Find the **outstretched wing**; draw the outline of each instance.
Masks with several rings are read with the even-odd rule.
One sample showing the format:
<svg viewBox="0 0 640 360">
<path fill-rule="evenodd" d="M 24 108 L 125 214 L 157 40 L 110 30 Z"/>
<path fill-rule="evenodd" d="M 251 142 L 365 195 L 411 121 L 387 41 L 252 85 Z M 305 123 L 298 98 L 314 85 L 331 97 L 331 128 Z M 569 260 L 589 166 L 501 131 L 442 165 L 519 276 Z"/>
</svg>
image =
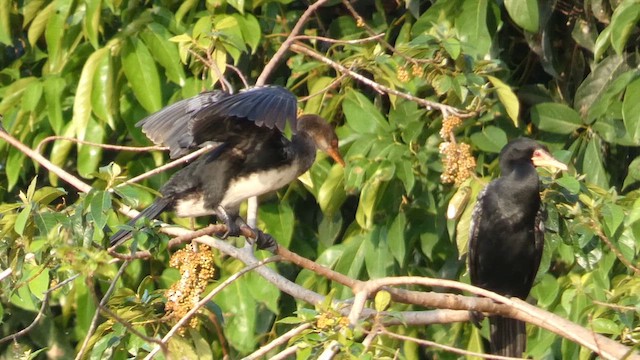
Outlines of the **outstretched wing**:
<svg viewBox="0 0 640 360">
<path fill-rule="evenodd" d="M 170 158 L 176 158 L 182 156 L 190 152 L 191 135 L 189 131 L 189 123 L 198 112 L 203 109 L 212 106 L 224 98 L 231 95 L 222 91 L 216 90 L 214 91 L 204 92 L 193 97 L 179 101 L 160 110 L 148 116 L 136 124 L 137 127 L 141 127 L 144 134 L 153 142 L 157 145 L 167 146 L 170 150 Z"/>
<path fill-rule="evenodd" d="M 180 101 L 144 119 L 137 124 L 152 141 L 169 147 L 173 158 L 180 156 L 205 143 L 239 143 L 257 137 L 272 136 L 275 132 L 282 133 L 288 121 L 293 132 L 296 130 L 297 100 L 293 94 L 284 88 L 275 86 L 269 86 L 249 89 L 236 94 L 228 94 L 221 91 L 206 92 L 189 99 Z"/>
</svg>

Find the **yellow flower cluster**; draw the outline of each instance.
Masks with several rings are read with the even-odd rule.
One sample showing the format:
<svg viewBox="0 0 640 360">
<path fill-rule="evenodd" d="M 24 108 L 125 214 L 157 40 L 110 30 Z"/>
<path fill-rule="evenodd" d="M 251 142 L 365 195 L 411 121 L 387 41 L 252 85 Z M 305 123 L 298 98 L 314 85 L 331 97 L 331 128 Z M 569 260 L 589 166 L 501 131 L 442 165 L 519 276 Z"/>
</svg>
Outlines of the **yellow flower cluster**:
<svg viewBox="0 0 640 360">
<path fill-rule="evenodd" d="M 473 175 L 476 164 L 475 158 L 472 156 L 469 145 L 465 143 L 444 142 L 439 146 L 439 151 L 443 158 L 444 171 L 441 175 L 441 181 L 444 183 L 453 183 L 459 185 Z"/>
<path fill-rule="evenodd" d="M 406 82 L 410 80 L 409 75 L 407 69 L 403 66 L 401 67 L 399 67 L 397 71 L 397 79 L 402 82 Z"/>
<path fill-rule="evenodd" d="M 440 135 L 442 139 L 446 141 L 451 139 L 449 138 L 453 135 L 456 128 L 461 125 L 462 121 L 459 117 L 455 116 L 449 116 L 444 119 L 440 132 Z"/>
<path fill-rule="evenodd" d="M 320 314 L 316 322 L 316 326 L 318 329 L 327 330 L 336 326 L 345 327 L 349 325 L 349 321 L 347 317 L 340 316 L 329 312 L 325 312 Z"/>
<path fill-rule="evenodd" d="M 412 67 L 412 72 L 413 76 L 420 78 L 423 77 L 424 74 L 424 70 L 419 64 L 415 63 Z"/>
<path fill-rule="evenodd" d="M 179 269 L 181 276 L 180 280 L 172 285 L 165 293 L 168 300 L 165 309 L 168 316 L 176 321 L 180 319 L 198 303 L 201 295 L 204 291 L 207 284 L 213 278 L 215 273 L 213 261 L 214 258 L 213 253 L 209 247 L 201 245 L 196 252 L 190 243 L 185 248 L 178 251 L 173 254 L 170 260 L 170 266 L 174 267 Z M 193 316 L 188 325 L 194 328 L 198 325 L 197 318 Z"/>
</svg>

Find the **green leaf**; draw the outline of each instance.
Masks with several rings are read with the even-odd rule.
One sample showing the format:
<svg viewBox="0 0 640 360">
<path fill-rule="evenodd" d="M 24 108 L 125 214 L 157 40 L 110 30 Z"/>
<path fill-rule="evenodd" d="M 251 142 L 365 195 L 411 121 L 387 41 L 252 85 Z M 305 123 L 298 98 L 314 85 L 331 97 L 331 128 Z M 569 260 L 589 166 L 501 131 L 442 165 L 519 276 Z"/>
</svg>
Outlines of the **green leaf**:
<svg viewBox="0 0 640 360">
<path fill-rule="evenodd" d="M 532 34 L 538 32 L 539 24 L 539 17 L 538 0 L 505 0 L 504 4 L 507 11 L 516 24 Z"/>
<path fill-rule="evenodd" d="M 559 185 L 566 189 L 572 194 L 578 194 L 580 191 L 581 186 L 579 181 L 574 177 L 566 174 L 563 175 L 563 176 L 555 181 Z"/>
<path fill-rule="evenodd" d="M 507 137 L 505 132 L 501 129 L 497 127 L 493 126 L 488 126 L 483 128 L 481 132 L 474 133 L 470 136 L 471 142 L 481 150 L 487 152 L 495 153 L 499 153 L 503 147 L 507 144 Z"/>
<path fill-rule="evenodd" d="M 114 80 L 112 57 L 110 53 L 101 57 L 96 67 L 92 84 L 93 86 L 91 93 L 91 105 L 93 112 L 97 118 L 104 122 L 108 123 L 111 127 L 115 127 L 113 115 L 116 111 L 114 108 Z"/>
<path fill-rule="evenodd" d="M 624 97 L 622 111 L 623 119 L 625 127 L 629 136 L 638 143 L 640 143 L 640 101 L 638 97 L 640 93 L 640 78 L 637 78 L 627 86 Z"/>
<path fill-rule="evenodd" d="M 93 81 L 95 72 L 102 58 L 109 55 L 109 48 L 102 48 L 92 53 L 87 60 L 82 70 L 76 91 L 76 95 L 74 101 L 72 122 L 77 134 L 77 136 L 80 140 L 84 140 L 92 110 L 91 103 L 91 95 L 93 88 Z"/>
<path fill-rule="evenodd" d="M 0 42 L 10 47 L 12 44 L 11 20 L 11 10 L 13 2 L 9 0 L 0 0 Z"/>
<path fill-rule="evenodd" d="M 543 274 L 539 283 L 534 286 L 530 294 L 537 299 L 538 306 L 545 308 L 547 308 L 555 302 L 560 292 L 560 288 L 558 280 L 550 274 Z"/>
<path fill-rule="evenodd" d="M 226 318 L 225 331 L 225 336 L 231 345 L 242 352 L 247 353 L 253 350 L 255 345 L 254 338 L 255 334 L 257 310 L 257 304 L 245 283 L 241 279 L 234 282 L 224 289 L 216 298 L 218 303 L 224 312 L 232 315 Z"/>
<path fill-rule="evenodd" d="M 186 78 L 183 67 L 179 59 L 179 53 L 177 45 L 173 42 L 167 41 L 173 35 L 165 27 L 157 23 L 151 23 L 147 25 L 147 30 L 143 31 L 140 35 L 149 49 L 154 58 L 165 70 L 166 75 L 168 79 L 181 87 L 185 85 Z"/>
<path fill-rule="evenodd" d="M 85 0 L 86 8 L 86 13 L 83 19 L 83 30 L 85 35 L 89 40 L 94 48 L 94 49 L 98 49 L 99 47 L 98 35 L 100 26 L 101 8 L 102 0 Z"/>
<path fill-rule="evenodd" d="M 111 208 L 111 193 L 107 191 L 96 191 L 91 200 L 90 210 L 92 218 L 95 223 L 96 228 L 104 228 L 107 222 L 108 212 Z"/>
<path fill-rule="evenodd" d="M 34 82 L 31 82 L 26 88 L 23 94 L 22 103 L 22 107 L 23 111 L 34 112 L 42 96 L 43 90 L 43 84 L 38 81 Z"/>
<path fill-rule="evenodd" d="M 356 213 L 356 220 L 359 226 L 364 229 L 368 229 L 371 227 L 373 219 L 372 218 L 378 193 L 382 182 L 376 178 L 373 178 L 366 182 L 360 195 L 360 199 Z"/>
<path fill-rule="evenodd" d="M 381 290 L 376 293 L 374 302 L 376 311 L 381 312 L 387 309 L 391 301 L 391 295 L 388 291 Z"/>
<path fill-rule="evenodd" d="M 253 297 L 256 301 L 265 305 L 268 310 L 275 314 L 279 314 L 279 309 L 278 304 L 280 300 L 281 293 L 276 286 L 255 272 L 251 272 L 245 275 L 245 282 L 244 286 L 248 287 Z"/>
<path fill-rule="evenodd" d="M 635 2 L 628 6 L 618 6 L 614 12 L 610 23 L 611 30 L 610 37 L 612 46 L 617 54 L 623 54 L 627 41 L 631 33 L 636 28 L 637 23 L 640 19 L 640 3 Z"/>
<path fill-rule="evenodd" d="M 406 252 L 406 246 L 405 231 L 407 226 L 407 222 L 406 215 L 401 211 L 395 218 L 391 224 L 389 228 L 388 235 L 388 243 L 389 249 L 391 253 L 398 262 L 401 267 L 404 267 Z"/>
<path fill-rule="evenodd" d="M 48 55 L 48 69 L 50 73 L 59 73 L 68 59 L 63 48 L 65 44 L 65 30 L 70 29 L 67 25 L 69 14 L 72 4 L 72 0 L 58 0 L 53 2 L 54 6 L 53 10 L 49 16 L 44 32 L 47 45 Z"/>
<path fill-rule="evenodd" d="M 489 4 L 488 0 L 475 0 L 473 1 L 463 1 L 460 14 L 455 21 L 455 26 L 460 37 L 465 39 L 466 41 L 462 43 L 463 48 L 463 52 L 475 58 L 484 58 L 489 52 L 492 40 L 487 24 L 487 17 Z"/>
<path fill-rule="evenodd" d="M 25 206 L 20 212 L 17 217 L 14 225 L 14 229 L 18 234 L 22 236 L 26 227 L 26 225 L 30 217 L 32 208 L 32 204 L 28 202 Z"/>
<path fill-rule="evenodd" d="M 610 319 L 604 318 L 598 318 L 591 321 L 590 327 L 594 332 L 604 334 L 608 334 L 617 336 L 620 335 L 623 329 L 623 327 L 625 326 Z"/>
<path fill-rule="evenodd" d="M 313 97 L 309 98 L 304 107 L 305 113 L 310 114 L 320 114 L 325 101 L 325 97 L 326 93 L 320 93 L 334 80 L 332 77 L 324 76 L 311 78 L 307 83 L 308 89 L 309 94 L 314 95 Z"/>
<path fill-rule="evenodd" d="M 452 59 L 457 60 L 461 52 L 461 48 L 462 46 L 459 40 L 455 38 L 447 38 L 442 41 L 442 45 Z"/>
<path fill-rule="evenodd" d="M 92 178 L 91 174 L 97 170 L 102 157 L 102 148 L 94 145 L 85 144 L 80 146 L 78 153 L 77 170 L 80 175 L 85 178 Z M 86 131 L 85 140 L 94 143 L 100 144 L 104 142 L 105 136 L 105 127 L 101 124 L 91 117 L 86 126 Z"/>
<path fill-rule="evenodd" d="M 413 165 L 411 161 L 406 159 L 396 162 L 396 173 L 397 177 L 401 180 L 405 188 L 406 194 L 410 194 L 415 184 L 415 174 L 413 169 Z"/>
<path fill-rule="evenodd" d="M 31 271 L 32 275 L 28 284 L 29 289 L 36 298 L 41 301 L 44 299 L 45 293 L 49 288 L 49 284 L 50 278 L 48 269 L 45 267 L 40 267 L 34 266 Z"/>
<path fill-rule="evenodd" d="M 373 105 L 369 99 L 359 92 L 350 89 L 347 93 L 342 104 L 342 106 L 348 125 L 357 132 L 363 134 L 372 134 L 380 130 L 385 132 L 390 130 L 387 121 L 377 108 Z"/>
<path fill-rule="evenodd" d="M 629 66 L 623 56 L 614 55 L 606 58 L 595 66 L 591 72 L 575 91 L 574 102 L 573 107 L 585 118 L 590 111 L 592 105 L 597 103 L 608 89 L 608 85 L 617 79 L 619 75 L 629 70 Z"/>
<path fill-rule="evenodd" d="M 61 78 L 57 76 L 50 76 L 44 82 L 44 95 L 48 117 L 48 120 L 51 127 L 56 135 L 60 134 L 64 125 L 64 121 L 62 111 L 62 103 L 63 91 L 65 90 L 66 82 Z"/>
<path fill-rule="evenodd" d="M 604 204 L 601 212 L 604 222 L 606 235 L 610 237 L 614 237 L 615 233 L 622 224 L 625 216 L 625 213 L 622 207 L 615 204 Z"/>
<path fill-rule="evenodd" d="M 23 92 L 27 89 L 30 84 L 37 81 L 37 78 L 33 77 L 26 77 L 17 80 L 5 87 L 1 88 L 2 92 L 2 99 L 0 102 L 0 114 L 6 114 L 10 109 L 14 107 L 16 103 L 22 99 Z"/>
<path fill-rule="evenodd" d="M 128 38 L 123 42 L 122 55 L 123 70 L 136 98 L 148 113 L 153 113 L 159 110 L 162 106 L 159 77 L 155 63 L 147 47 L 137 38 Z"/>
<path fill-rule="evenodd" d="M 331 215 L 338 212 L 347 197 L 344 188 L 344 181 L 345 169 L 338 165 L 331 166 L 331 168 L 327 177 L 321 185 L 317 195 L 317 200 L 323 213 L 326 215 Z"/>
<path fill-rule="evenodd" d="M 287 201 L 278 201 L 280 202 L 264 204 L 260 208 L 260 220 L 264 222 L 264 230 L 275 238 L 279 245 L 288 248 L 292 238 L 295 219 L 293 211 Z"/>
<path fill-rule="evenodd" d="M 508 116 L 513 122 L 515 127 L 518 127 L 518 120 L 520 108 L 520 105 L 517 97 L 510 87 L 498 78 L 491 76 L 486 76 L 492 84 L 496 90 L 499 99 L 505 108 Z"/>
<path fill-rule="evenodd" d="M 595 184 L 603 188 L 608 188 L 608 181 L 603 162 L 601 151 L 601 141 L 596 138 L 592 138 L 588 142 L 582 165 L 582 171 L 585 173 L 587 181 Z"/>
<path fill-rule="evenodd" d="M 375 226 L 367 235 L 363 245 L 364 245 L 365 266 L 370 279 L 371 278 L 381 278 L 389 275 L 394 263 L 393 258 L 388 255 L 389 247 L 387 239 L 387 231 L 386 227 Z"/>
<path fill-rule="evenodd" d="M 581 127 L 582 123 L 580 116 L 577 112 L 564 104 L 554 103 L 542 103 L 536 105 L 531 108 L 531 118 L 534 125 L 544 131 L 561 134 L 569 134 Z"/>
<path fill-rule="evenodd" d="M 245 41 L 249 46 L 252 49 L 251 54 L 255 54 L 255 53 L 259 46 L 261 38 L 262 32 L 260 24 L 256 18 L 253 14 L 247 13 L 242 20 L 239 20 L 241 33 Z"/>
<path fill-rule="evenodd" d="M 606 27 L 598 36 L 595 42 L 594 49 L 594 59 L 598 62 L 609 48 L 611 44 L 610 39 L 611 27 Z"/>
</svg>

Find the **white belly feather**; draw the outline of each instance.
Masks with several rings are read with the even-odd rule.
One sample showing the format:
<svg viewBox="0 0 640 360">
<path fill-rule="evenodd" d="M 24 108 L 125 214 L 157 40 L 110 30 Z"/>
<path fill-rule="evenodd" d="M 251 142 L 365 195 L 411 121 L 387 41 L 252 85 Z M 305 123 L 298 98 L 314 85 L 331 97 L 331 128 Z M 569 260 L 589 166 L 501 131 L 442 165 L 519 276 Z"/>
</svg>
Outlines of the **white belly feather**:
<svg viewBox="0 0 640 360">
<path fill-rule="evenodd" d="M 220 204 L 225 208 L 237 206 L 241 202 L 249 197 L 261 195 L 278 189 L 286 185 L 295 179 L 298 175 L 298 166 L 297 162 L 291 166 L 258 172 L 232 180 L 223 199 Z"/>
<path fill-rule="evenodd" d="M 278 189 L 286 185 L 295 179 L 298 175 L 298 164 L 297 162 L 292 166 L 284 167 L 250 174 L 246 176 L 235 179 L 230 182 L 224 197 L 219 204 L 226 209 L 231 209 L 235 208 L 244 200 L 253 196 L 258 196 Z M 205 208 L 204 203 L 203 194 L 199 193 L 177 201 L 174 206 L 176 215 L 180 217 L 197 217 L 215 214 L 215 209 L 209 209 Z"/>
</svg>

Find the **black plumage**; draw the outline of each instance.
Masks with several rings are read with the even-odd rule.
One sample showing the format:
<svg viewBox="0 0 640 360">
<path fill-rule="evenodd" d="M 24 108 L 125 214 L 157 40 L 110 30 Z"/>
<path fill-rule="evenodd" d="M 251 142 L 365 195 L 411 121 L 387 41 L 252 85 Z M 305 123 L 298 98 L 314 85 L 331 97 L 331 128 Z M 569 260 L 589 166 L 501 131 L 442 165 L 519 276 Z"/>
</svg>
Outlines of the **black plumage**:
<svg viewBox="0 0 640 360">
<path fill-rule="evenodd" d="M 531 288 L 540 264 L 544 242 L 544 229 L 538 175 L 535 168 L 540 166 L 566 170 L 566 166 L 553 158 L 545 147 L 533 140 L 525 138 L 513 140 L 503 148 L 500 154 L 501 177 L 491 182 L 479 195 L 472 216 L 469 245 L 469 268 L 472 284 L 506 296 L 526 299 Z M 491 353 L 504 356 L 521 357 L 526 347 L 526 331 L 524 323 L 517 320 L 498 316 L 489 316 L 490 330 Z"/>
<path fill-rule="evenodd" d="M 325 151 L 343 166 L 343 161 L 339 154 L 337 136 L 327 121 L 316 115 L 303 115 L 297 119 L 297 100 L 293 94 L 281 87 L 270 86 L 250 89 L 233 95 L 220 91 L 205 92 L 194 97 L 177 102 L 147 117 L 137 124 L 154 143 L 168 146 L 172 158 L 179 157 L 207 144 L 215 144 L 215 149 L 198 157 L 195 161 L 174 174 L 160 190 L 162 196 L 128 223 L 132 225 L 141 217 L 154 218 L 166 210 L 174 210 L 179 217 L 194 217 L 214 214 L 229 227 L 228 235 L 239 235 L 239 227 L 245 223 L 238 215 L 238 207 L 243 200 L 281 188 L 306 171 L 315 161 L 316 148 Z M 110 238 L 111 247 L 120 244 L 130 236 L 129 230 L 121 230 Z M 287 123 L 294 134 L 290 140 L 285 137 L 283 132 Z"/>
</svg>

